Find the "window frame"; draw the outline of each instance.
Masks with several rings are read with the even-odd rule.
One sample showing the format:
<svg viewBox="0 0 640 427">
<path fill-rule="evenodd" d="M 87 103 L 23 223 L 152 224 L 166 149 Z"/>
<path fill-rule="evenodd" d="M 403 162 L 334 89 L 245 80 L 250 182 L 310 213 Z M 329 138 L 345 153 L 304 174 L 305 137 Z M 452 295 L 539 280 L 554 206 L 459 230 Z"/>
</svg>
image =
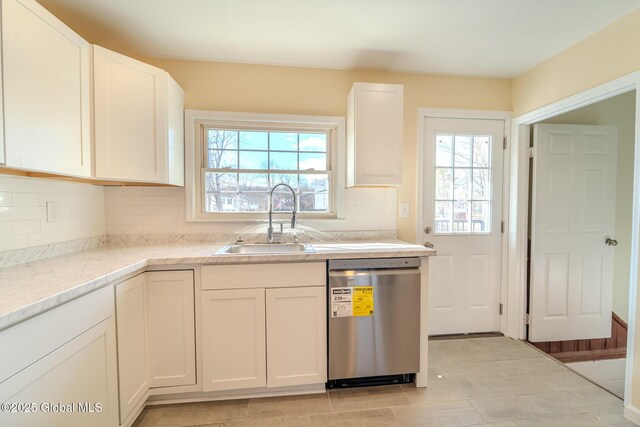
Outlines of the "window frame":
<svg viewBox="0 0 640 427">
<path fill-rule="evenodd" d="M 345 117 L 331 116 L 287 115 L 263 113 L 241 113 L 197 110 L 185 110 L 185 160 L 186 220 L 190 222 L 226 221 L 234 222 L 243 221 L 257 221 L 266 219 L 266 212 L 204 212 L 204 191 L 203 178 L 205 169 L 206 129 L 215 127 L 242 130 L 289 130 L 293 132 L 318 131 L 328 131 L 327 148 L 327 157 L 329 181 L 329 200 L 330 212 L 299 212 L 299 219 L 344 219 L 344 204 L 345 172 L 344 156 L 337 156 L 338 152 L 345 152 Z"/>
</svg>

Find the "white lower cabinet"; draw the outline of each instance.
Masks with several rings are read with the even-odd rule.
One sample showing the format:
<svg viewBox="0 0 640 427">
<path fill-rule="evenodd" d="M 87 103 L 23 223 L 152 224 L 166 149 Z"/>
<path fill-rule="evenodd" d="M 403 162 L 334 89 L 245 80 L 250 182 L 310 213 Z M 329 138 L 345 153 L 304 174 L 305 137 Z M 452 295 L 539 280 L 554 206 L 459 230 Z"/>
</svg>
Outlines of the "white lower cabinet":
<svg viewBox="0 0 640 427">
<path fill-rule="evenodd" d="M 326 383 L 326 308 L 325 263 L 298 263 L 293 264 L 203 266 L 202 271 L 202 284 L 201 307 L 202 315 L 203 391 L 215 391 L 266 387 L 270 388 Z M 242 280 L 230 280 L 234 277 Z"/>
<path fill-rule="evenodd" d="M 0 332 L 0 403 L 4 403 L 0 415 L 0 426 L 58 427 L 83 426 L 118 427 L 118 401 L 115 320 L 113 314 L 113 286 L 107 286 L 6 329 Z"/>
<path fill-rule="evenodd" d="M 201 305 L 203 328 L 202 340 L 203 362 L 203 391 L 212 391 L 260 387 L 266 386 L 265 308 L 265 296 L 264 289 L 235 289 L 233 290 L 218 290 L 203 292 Z"/>
<path fill-rule="evenodd" d="M 143 273 L 116 285 L 116 303 L 120 404 L 120 422 L 125 423 L 134 410 L 139 407 L 151 388 L 178 386 L 195 384 L 195 339 L 193 270 L 184 271 L 164 271 Z"/>
</svg>

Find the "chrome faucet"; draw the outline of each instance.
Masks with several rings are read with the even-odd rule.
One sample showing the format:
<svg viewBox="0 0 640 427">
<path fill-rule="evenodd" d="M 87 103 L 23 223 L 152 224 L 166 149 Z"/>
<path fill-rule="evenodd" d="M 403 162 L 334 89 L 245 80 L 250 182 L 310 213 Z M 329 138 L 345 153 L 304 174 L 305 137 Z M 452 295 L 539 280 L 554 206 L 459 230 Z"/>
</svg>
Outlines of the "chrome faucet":
<svg viewBox="0 0 640 427">
<path fill-rule="evenodd" d="M 276 188 L 280 186 L 286 187 L 292 192 L 293 198 L 293 207 L 291 221 L 291 229 L 295 228 L 296 222 L 297 202 L 297 198 L 295 192 L 292 187 L 284 183 L 280 183 L 273 186 L 269 193 L 268 202 L 269 206 L 268 215 L 267 243 L 273 243 L 274 239 L 274 233 L 272 222 L 273 206 L 273 193 Z M 280 225 L 280 231 L 275 233 L 275 234 L 283 234 L 283 227 L 281 222 Z"/>
</svg>

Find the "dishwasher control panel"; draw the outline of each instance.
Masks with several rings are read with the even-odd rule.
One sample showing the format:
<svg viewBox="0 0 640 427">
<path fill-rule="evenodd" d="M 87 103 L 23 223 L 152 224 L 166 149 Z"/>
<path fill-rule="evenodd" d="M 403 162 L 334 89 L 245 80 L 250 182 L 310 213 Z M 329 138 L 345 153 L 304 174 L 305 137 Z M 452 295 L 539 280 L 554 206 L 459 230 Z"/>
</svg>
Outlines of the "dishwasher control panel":
<svg viewBox="0 0 640 427">
<path fill-rule="evenodd" d="M 342 260 L 329 260 L 329 270 L 344 270 L 367 269 L 407 268 L 413 268 L 420 267 L 420 258 L 416 257 L 412 257 L 408 258 L 378 258 L 364 259 Z"/>
</svg>

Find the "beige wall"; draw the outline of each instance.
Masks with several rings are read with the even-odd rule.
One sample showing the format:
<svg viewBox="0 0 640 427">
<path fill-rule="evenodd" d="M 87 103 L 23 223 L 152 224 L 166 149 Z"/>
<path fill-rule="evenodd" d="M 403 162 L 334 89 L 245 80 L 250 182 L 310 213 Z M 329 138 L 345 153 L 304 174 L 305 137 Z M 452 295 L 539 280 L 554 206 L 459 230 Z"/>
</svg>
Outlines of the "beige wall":
<svg viewBox="0 0 640 427">
<path fill-rule="evenodd" d="M 513 113 L 517 116 L 635 71 L 640 70 L 640 10 L 630 14 L 521 75 L 513 79 Z"/>
<path fill-rule="evenodd" d="M 620 244 L 615 248 L 614 271 L 613 311 L 621 317 L 624 321 L 628 321 L 629 283 L 631 244 L 632 209 L 633 187 L 635 112 L 635 91 L 633 91 L 544 121 L 544 123 L 598 125 L 609 125 L 618 127 L 618 154 L 616 192 L 615 236 Z"/>
<path fill-rule="evenodd" d="M 185 91 L 186 109 L 196 109 L 247 112 L 297 114 L 334 115 L 344 116 L 346 112 L 346 97 L 353 82 L 359 81 L 387 83 L 400 83 L 405 85 L 404 155 L 404 185 L 398 190 L 398 202 L 410 202 L 411 214 L 408 219 L 398 219 L 399 238 L 413 242 L 415 238 L 416 184 L 416 159 L 417 109 L 423 107 L 499 110 L 511 110 L 511 82 L 507 79 L 471 78 L 359 70 L 351 71 L 208 62 L 150 59 L 143 60 L 168 71 Z"/>
</svg>

